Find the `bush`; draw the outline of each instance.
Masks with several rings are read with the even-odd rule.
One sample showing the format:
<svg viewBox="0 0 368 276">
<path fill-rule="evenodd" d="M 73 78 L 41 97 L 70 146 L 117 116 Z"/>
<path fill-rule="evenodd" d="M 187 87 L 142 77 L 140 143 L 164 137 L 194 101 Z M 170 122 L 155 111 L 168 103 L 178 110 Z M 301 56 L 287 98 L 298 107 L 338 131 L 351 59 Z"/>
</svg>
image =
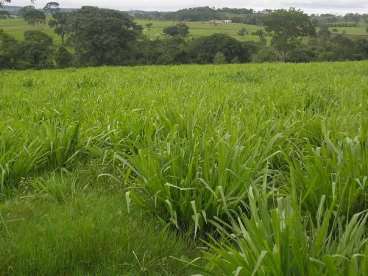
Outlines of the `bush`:
<svg viewBox="0 0 368 276">
<path fill-rule="evenodd" d="M 278 60 L 277 52 L 272 48 L 270 47 L 262 47 L 257 53 L 253 55 L 253 61 L 256 62 L 274 62 Z"/>
<path fill-rule="evenodd" d="M 250 202 L 249 207 L 250 215 L 243 214 L 239 219 L 234 219 L 231 225 L 216 221 L 221 237 L 220 242 L 214 240 L 214 245 L 209 246 L 213 249 L 205 255 L 208 262 L 207 270 L 213 275 L 233 275 L 235 271 L 237 275 L 323 275 L 366 275 L 368 271 L 367 247 L 365 236 L 367 229 L 367 214 L 361 213 L 354 215 L 351 220 L 345 222 L 341 219 L 345 214 L 332 211 L 331 206 L 325 206 L 324 196 L 320 202 L 318 212 L 315 217 L 307 216 L 302 216 L 297 203 L 289 198 L 278 198 L 276 206 L 272 207 L 269 203 L 275 200 L 267 195 L 266 191 L 260 193 L 251 188 L 249 192 Z"/>
<path fill-rule="evenodd" d="M 26 31 L 24 34 L 24 41 L 20 45 L 20 54 L 21 66 L 27 68 L 40 68 L 38 69 L 50 67 L 53 65 L 53 41 L 51 37 L 44 33 L 39 31 Z"/>
<path fill-rule="evenodd" d="M 215 56 L 213 62 L 215 64 L 224 64 L 228 62 L 226 62 L 226 58 L 225 56 L 222 52 L 218 52 Z"/>
<path fill-rule="evenodd" d="M 186 37 L 189 33 L 189 28 L 186 24 L 182 23 L 180 23 L 174 26 L 172 26 L 166 27 L 163 31 L 163 33 L 170 36 L 175 36 Z"/>
<path fill-rule="evenodd" d="M 244 35 L 248 34 L 248 32 L 246 28 L 243 28 L 238 31 L 238 35 L 242 36 L 246 36 Z"/>
<path fill-rule="evenodd" d="M 60 68 L 65 68 L 71 66 L 73 62 L 73 55 L 64 47 L 62 46 L 58 48 L 57 52 L 56 50 L 55 58 L 56 66 Z"/>
<path fill-rule="evenodd" d="M 247 62 L 250 60 L 250 54 L 248 49 L 244 44 L 237 40 L 227 35 L 221 34 L 215 34 L 207 37 L 202 37 L 194 40 L 189 46 L 189 54 L 193 62 L 198 63 L 212 63 L 217 53 L 221 52 L 225 57 L 227 63 L 237 57 L 240 63 Z"/>
<path fill-rule="evenodd" d="M 15 68 L 17 63 L 18 49 L 18 42 L 12 37 L 4 32 L 4 31 L 0 30 L 0 69 L 13 68 Z"/>
</svg>

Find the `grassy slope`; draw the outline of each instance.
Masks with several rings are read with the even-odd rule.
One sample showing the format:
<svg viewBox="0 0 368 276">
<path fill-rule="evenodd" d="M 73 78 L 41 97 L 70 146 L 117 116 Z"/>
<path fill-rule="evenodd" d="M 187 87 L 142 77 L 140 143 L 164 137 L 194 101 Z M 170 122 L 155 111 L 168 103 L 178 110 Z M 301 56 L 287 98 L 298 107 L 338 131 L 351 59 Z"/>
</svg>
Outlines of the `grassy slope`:
<svg viewBox="0 0 368 276">
<path fill-rule="evenodd" d="M 190 35 L 193 37 L 207 36 L 216 33 L 223 33 L 231 36 L 237 39 L 247 41 L 257 41 L 259 38 L 251 33 L 261 28 L 253 25 L 239 24 L 236 23 L 227 25 L 223 24 L 214 25 L 207 22 L 186 22 L 190 29 Z M 60 38 L 46 25 L 38 25 L 34 26 L 28 25 L 23 19 L 0 19 L 0 29 L 3 29 L 13 35 L 18 39 L 22 39 L 24 31 L 29 30 L 38 30 L 43 31 L 53 37 L 56 42 L 60 42 Z M 173 21 L 162 21 L 140 20 L 136 20 L 136 22 L 144 27 L 144 34 L 145 34 L 152 39 L 164 36 L 163 35 L 162 30 L 166 27 L 178 23 Z M 364 25 L 358 27 L 342 28 L 337 28 L 339 33 L 345 32 L 353 37 L 360 36 L 368 36 Z M 239 36 L 238 31 L 244 27 L 248 32 L 248 34 L 243 36 Z M 153 24 L 152 28 L 147 29 L 146 24 L 151 23 Z"/>
<path fill-rule="evenodd" d="M 330 31 L 334 31 L 332 30 L 337 29 L 337 33 L 344 34 L 346 34 L 354 38 L 355 37 L 361 37 L 366 38 L 368 35 L 367 29 L 368 25 L 364 22 L 360 22 L 357 27 L 338 27 L 336 28 L 332 27 L 331 26 Z"/>
<path fill-rule="evenodd" d="M 190 29 L 190 35 L 193 37 L 207 36 L 216 33 L 223 33 L 231 36 L 236 38 L 240 40 L 258 40 L 257 36 L 250 34 L 259 29 L 259 27 L 253 25 L 239 24 L 234 23 L 229 25 L 221 24 L 215 25 L 208 22 L 186 22 Z M 145 34 L 152 38 L 163 37 L 162 30 L 166 27 L 177 24 L 179 22 L 169 21 L 162 21 L 140 20 L 135 20 L 139 25 L 146 26 L 146 24 L 150 23 L 154 24 L 150 30 L 145 28 Z M 238 35 L 239 29 L 245 28 L 249 33 L 248 35 L 240 36 Z"/>
<path fill-rule="evenodd" d="M 147 268 L 147 274 L 162 273 L 184 275 L 184 268 L 167 256 L 194 258 L 196 254 L 190 242 L 173 234 L 156 234 L 166 227 L 151 218 L 151 212 L 193 237 L 196 233 L 202 237 L 214 230 L 206 221 L 218 217 L 226 219 L 227 212 L 237 210 L 241 201 L 253 203 L 254 199 L 249 189 L 263 187 L 270 197 L 268 205 L 280 197 L 293 204 L 292 208 L 282 201 L 277 202 L 286 210 L 263 204 L 258 217 L 255 203 L 250 210 L 254 222 L 244 219 L 250 232 L 252 262 L 244 261 L 241 252 L 229 245 L 234 254 L 229 254 L 220 245 L 209 258 L 210 267 L 220 275 L 229 275 L 240 266 L 251 272 L 256 267 L 265 272 L 279 269 L 279 276 L 311 268 L 308 275 L 321 275 L 332 270 L 363 272 L 354 258 L 364 253 L 365 227 L 349 227 L 364 234 L 349 234 L 335 238 L 347 226 L 344 219 L 367 209 L 366 176 L 368 170 L 367 153 L 367 62 L 340 63 L 231 65 L 221 66 L 187 66 L 116 68 L 111 67 L 42 71 L 0 72 L 0 204 L 0 248 L 7 248 L 0 257 L 0 273 L 61 272 L 65 274 L 124 270 L 135 274 Z M 334 220 L 339 227 L 331 233 L 319 224 L 320 217 L 325 218 L 323 225 L 330 225 L 329 216 L 337 216 Z M 292 216 L 286 223 L 290 231 L 283 232 L 283 215 Z M 268 210 L 273 210 L 271 226 L 267 225 Z M 334 211 L 322 215 L 325 204 Z M 238 242 L 250 255 L 246 242 Z M 285 241 L 291 245 L 278 251 Z M 134 212 L 127 216 L 126 205 Z M 130 270 L 120 264 L 133 264 Z M 261 265 L 257 259 L 263 255 L 264 261 Z M 36 248 L 40 250 L 40 255 L 35 255 Z"/>
<path fill-rule="evenodd" d="M 28 30 L 35 30 L 42 31 L 46 33 L 52 37 L 57 42 L 61 41 L 60 40 L 60 39 L 47 24 L 43 24 L 31 25 L 27 24 L 23 19 L 17 19 L 0 19 L 0 28 L 14 36 L 17 39 L 22 40 L 23 38 L 23 33 Z"/>
<path fill-rule="evenodd" d="M 238 31 L 242 28 L 246 28 L 250 33 L 260 28 L 252 25 L 237 24 L 225 25 L 219 25 L 215 26 L 206 22 L 188 22 L 188 26 L 190 27 L 190 32 L 193 37 L 196 37 L 208 35 L 215 33 L 224 33 L 232 36 L 238 39 L 243 40 L 257 40 L 257 36 L 250 35 L 240 36 L 238 35 Z M 0 19 L 0 28 L 14 35 L 18 39 L 22 39 L 24 31 L 29 30 L 38 30 L 46 32 L 59 42 L 59 39 L 47 25 L 42 25 L 32 26 L 27 24 L 24 20 L 20 19 Z M 163 35 L 162 30 L 166 27 L 171 25 L 176 24 L 176 22 L 170 21 L 158 21 L 140 20 L 136 20 L 136 22 L 144 27 L 148 23 L 153 23 L 153 26 L 149 31 L 146 27 L 144 32 L 148 37 L 153 38 L 162 37 Z"/>
</svg>

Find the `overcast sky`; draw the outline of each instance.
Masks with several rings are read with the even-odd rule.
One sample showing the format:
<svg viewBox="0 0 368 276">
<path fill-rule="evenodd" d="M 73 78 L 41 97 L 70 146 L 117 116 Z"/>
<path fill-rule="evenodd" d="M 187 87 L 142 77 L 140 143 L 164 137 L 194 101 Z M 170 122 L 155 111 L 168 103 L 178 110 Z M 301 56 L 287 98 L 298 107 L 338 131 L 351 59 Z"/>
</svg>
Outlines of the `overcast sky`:
<svg viewBox="0 0 368 276">
<path fill-rule="evenodd" d="M 254 8 L 254 9 L 275 8 L 282 8 L 293 7 L 300 8 L 309 13 L 318 13 L 325 12 L 342 13 L 351 12 L 368 13 L 368 0 L 101 0 L 59 0 L 58 2 L 64 7 L 76 8 L 84 5 L 88 5 L 125 10 L 159 10 L 164 11 L 171 10 L 175 10 L 183 8 L 203 6 L 220 7 Z M 25 5 L 29 4 L 30 0 L 12 0 L 12 5 Z M 42 7 L 45 3 L 51 1 L 36 0 L 37 6 Z"/>
</svg>

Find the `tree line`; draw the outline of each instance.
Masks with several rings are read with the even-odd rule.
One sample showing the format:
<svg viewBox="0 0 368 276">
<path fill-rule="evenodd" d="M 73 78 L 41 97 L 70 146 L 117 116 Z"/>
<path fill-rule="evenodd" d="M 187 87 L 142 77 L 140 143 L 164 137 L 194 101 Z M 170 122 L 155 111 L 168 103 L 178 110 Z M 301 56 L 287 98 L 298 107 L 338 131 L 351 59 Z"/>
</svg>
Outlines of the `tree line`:
<svg viewBox="0 0 368 276">
<path fill-rule="evenodd" d="M 263 25 L 263 19 L 273 12 L 273 10 L 268 9 L 257 11 L 253 9 L 239 8 L 222 8 L 200 7 L 193 8 L 183 9 L 174 12 L 142 11 L 131 12 L 134 16 L 141 19 L 162 20 L 185 21 L 198 21 L 221 20 L 228 19 L 234 22 L 255 25 Z M 361 22 L 368 22 L 368 14 L 348 13 L 344 15 L 324 14 L 312 14 L 311 18 L 317 26 L 329 24 L 336 27 L 343 27 L 356 26 Z"/>
<path fill-rule="evenodd" d="M 22 16 L 31 24 L 42 24 L 46 23 L 46 17 L 41 17 L 41 13 L 50 15 L 48 24 L 60 38 L 61 44 L 56 45 L 51 37 L 41 31 L 25 31 L 23 41 L 18 41 L 8 33 L 0 30 L 0 68 L 14 69 L 93 66 L 112 65 L 186 64 L 269 62 L 277 61 L 290 62 L 357 60 L 368 59 L 368 40 L 363 38 L 357 39 L 352 39 L 344 35 L 331 33 L 326 25 L 317 29 L 312 18 L 301 11 L 295 9 L 283 10 L 275 10 L 263 19 L 264 30 L 258 30 L 259 41 L 255 42 L 248 41 L 244 42 L 223 34 L 215 34 L 198 38 L 189 38 L 190 29 L 184 22 L 165 28 L 163 38 L 152 40 L 143 35 L 143 27 L 136 24 L 131 16 L 126 13 L 114 10 L 85 7 L 70 13 L 61 12 L 56 2 L 51 2 L 45 7 L 44 12 L 26 6 L 22 11 Z"/>
</svg>

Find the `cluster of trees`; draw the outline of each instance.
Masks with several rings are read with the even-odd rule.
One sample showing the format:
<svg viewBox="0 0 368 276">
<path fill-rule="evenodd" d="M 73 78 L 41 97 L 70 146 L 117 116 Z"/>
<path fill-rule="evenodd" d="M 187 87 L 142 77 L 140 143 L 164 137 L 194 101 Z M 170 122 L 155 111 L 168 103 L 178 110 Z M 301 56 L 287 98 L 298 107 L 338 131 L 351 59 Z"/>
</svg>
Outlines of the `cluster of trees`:
<svg viewBox="0 0 368 276">
<path fill-rule="evenodd" d="M 132 15 L 138 18 L 145 19 L 184 21 L 202 21 L 230 19 L 234 22 L 255 25 L 263 25 L 264 19 L 274 11 L 268 9 L 261 11 L 256 11 L 252 9 L 219 8 L 219 9 L 207 7 L 198 7 L 196 8 L 183 9 L 175 12 L 146 12 L 142 11 L 138 12 L 133 12 Z M 316 26 L 326 25 L 330 25 L 330 27 L 347 27 L 356 26 L 361 22 L 368 22 L 368 14 L 359 14 L 349 13 L 343 16 L 339 15 L 328 14 L 314 15 L 311 16 L 313 24 Z"/>
<path fill-rule="evenodd" d="M 6 19 L 10 17 L 10 13 L 9 12 L 4 10 L 0 10 L 0 19 Z"/>
<path fill-rule="evenodd" d="M 187 37 L 190 31 L 187 25 L 182 23 L 163 29 L 166 36 L 161 39 L 151 40 L 143 35 L 143 27 L 137 25 L 129 15 L 123 12 L 92 7 L 83 7 L 79 10 L 70 13 L 60 12 L 57 5 L 53 4 L 48 6 L 46 10 L 51 16 L 49 24 L 61 39 L 61 45 L 56 46 L 47 34 L 37 31 L 27 31 L 24 35 L 24 40 L 18 41 L 5 32 L 0 31 L 0 68 L 39 68 L 81 66 L 156 64 L 221 63 L 268 62 L 275 61 L 298 62 L 347 60 L 355 60 L 368 59 L 368 40 L 364 39 L 353 40 L 345 36 L 332 34 L 326 26 L 317 30 L 310 17 L 299 10 L 293 9 L 272 11 L 263 21 L 264 29 L 257 32 L 259 42 L 242 42 L 223 34 L 215 34 L 210 36 L 193 39 Z M 271 38 L 270 42 L 266 39 L 266 34 Z M 26 9 L 26 14 L 34 9 Z"/>
<path fill-rule="evenodd" d="M 38 24 L 42 24 L 46 23 L 46 14 L 41 10 L 36 9 L 34 6 L 26 6 L 19 11 L 19 15 L 24 18 L 25 21 L 29 24 L 35 25 Z"/>
<path fill-rule="evenodd" d="M 341 27 L 352 27 L 356 26 L 360 23 L 363 22 L 368 23 L 368 14 L 347 13 L 349 14 L 343 15 L 345 16 L 339 15 L 329 14 L 311 15 L 312 22 L 317 26 Z"/>
<path fill-rule="evenodd" d="M 192 40 L 187 39 L 189 29 L 184 23 L 169 27 L 164 30 L 166 37 L 162 39 L 150 40 L 143 35 L 142 27 L 136 24 L 130 16 L 123 12 L 92 7 L 83 7 L 79 10 L 71 13 L 63 13 L 56 10 L 51 13 L 52 18 L 48 23 L 60 37 L 62 42 L 59 48 L 55 46 L 52 39 L 46 34 L 39 31 L 25 31 L 25 39 L 19 42 L 5 32 L 0 32 L 0 66 L 4 68 L 35 68 L 79 66 L 122 65 L 149 64 L 212 63 L 217 55 L 217 62 L 249 62 L 251 56 L 246 44 L 228 36 L 220 34 Z"/>
<path fill-rule="evenodd" d="M 192 8 L 179 10 L 175 12 L 151 12 L 137 11 L 132 13 L 133 16 L 140 19 L 164 20 L 183 21 L 200 21 L 221 20 L 226 19 L 233 20 L 233 22 L 260 25 L 263 17 L 267 12 L 261 11 L 263 12 L 256 11 L 252 9 L 240 9 L 224 8 L 218 9 L 207 7 L 198 7 Z"/>
</svg>

